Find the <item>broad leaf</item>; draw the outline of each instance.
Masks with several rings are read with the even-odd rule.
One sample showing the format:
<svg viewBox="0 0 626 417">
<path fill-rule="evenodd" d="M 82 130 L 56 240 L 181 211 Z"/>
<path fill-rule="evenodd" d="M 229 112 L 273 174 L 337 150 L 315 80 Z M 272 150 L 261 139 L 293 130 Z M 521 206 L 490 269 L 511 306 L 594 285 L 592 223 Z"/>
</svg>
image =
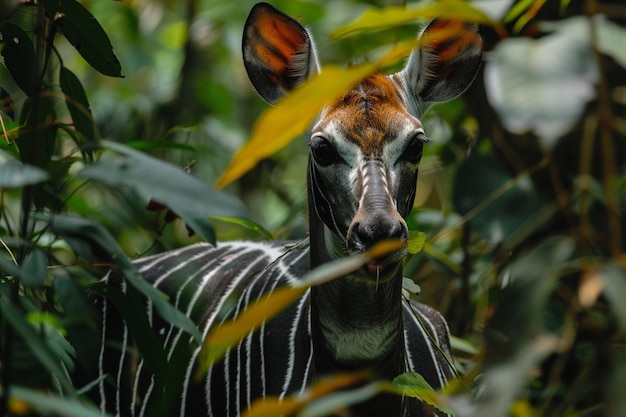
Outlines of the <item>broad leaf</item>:
<svg viewBox="0 0 626 417">
<path fill-rule="evenodd" d="M 121 77 L 121 66 L 114 52 L 108 36 L 93 15 L 83 6 L 75 0 L 42 0 L 47 17 L 57 22 L 60 30 L 67 39 L 93 68 L 105 75 Z"/>
<path fill-rule="evenodd" d="M 16 83 L 27 96 L 32 96 L 36 90 L 36 82 L 38 75 L 36 72 L 37 66 L 37 62 L 32 41 L 26 32 L 20 27 L 10 23 L 6 22 L 0 26 L 0 31 L 4 40 L 4 45 L 1 53 L 4 59 L 4 63 L 11 74 Z"/>
<path fill-rule="evenodd" d="M 238 217 L 244 219 L 249 219 L 249 215 L 243 204 L 236 198 L 226 193 L 214 190 L 211 186 L 188 174 L 181 169 L 143 153 L 113 142 L 102 141 L 101 144 L 106 148 L 119 152 L 122 156 L 109 159 L 87 166 L 77 174 L 82 177 L 92 179 L 116 187 L 131 187 L 147 201 L 152 199 L 166 206 L 182 219 L 195 231 L 209 241 L 213 241 L 214 237 L 209 219 L 210 216 L 225 217 Z"/>
<path fill-rule="evenodd" d="M 552 149 L 559 138 L 577 123 L 587 103 L 595 97 L 595 84 L 598 79 L 598 70 L 589 39 L 589 23 L 586 18 L 578 17 L 559 22 L 557 30 L 539 39 L 511 38 L 499 42 L 485 66 L 485 79 L 487 95 L 492 106 L 498 113 L 505 127 L 511 132 L 520 134 L 530 132 L 536 134 L 545 149 Z M 545 27 L 554 29 L 555 25 Z"/>
<path fill-rule="evenodd" d="M 15 160 L 10 159 L 0 163 L 0 188 L 8 189 L 9 188 L 20 188 L 26 186 L 40 183 L 45 181 L 49 178 L 47 172 L 37 167 L 19 162 Z"/>
<path fill-rule="evenodd" d="M 420 19 L 441 19 L 458 20 L 486 24 L 493 24 L 492 20 L 484 12 L 474 7 L 468 2 L 460 0 L 441 0 L 416 9 L 409 9 L 402 7 L 388 7 L 380 9 L 369 8 L 359 17 L 352 22 L 335 30 L 330 35 L 331 39 L 338 39 L 357 35 L 367 32 L 374 32 L 407 24 L 414 23 Z"/>
</svg>

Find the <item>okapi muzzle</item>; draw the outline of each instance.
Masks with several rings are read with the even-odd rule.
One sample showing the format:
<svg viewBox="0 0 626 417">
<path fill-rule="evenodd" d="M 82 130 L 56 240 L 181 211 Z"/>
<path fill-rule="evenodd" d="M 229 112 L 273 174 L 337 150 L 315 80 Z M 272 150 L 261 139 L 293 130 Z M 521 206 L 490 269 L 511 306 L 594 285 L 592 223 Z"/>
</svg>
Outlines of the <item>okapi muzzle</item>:
<svg viewBox="0 0 626 417">
<path fill-rule="evenodd" d="M 396 200 L 392 195 L 388 178 L 388 170 L 383 161 L 379 159 L 365 159 L 360 170 L 360 192 L 358 209 L 350 225 L 347 235 L 348 250 L 360 252 L 370 249 L 377 243 L 387 240 L 399 240 L 406 243 L 408 235 L 407 225 L 403 217 L 399 212 L 396 205 Z M 387 266 L 401 263 L 407 250 L 403 248 L 367 264 L 368 274 L 379 277 Z"/>
</svg>

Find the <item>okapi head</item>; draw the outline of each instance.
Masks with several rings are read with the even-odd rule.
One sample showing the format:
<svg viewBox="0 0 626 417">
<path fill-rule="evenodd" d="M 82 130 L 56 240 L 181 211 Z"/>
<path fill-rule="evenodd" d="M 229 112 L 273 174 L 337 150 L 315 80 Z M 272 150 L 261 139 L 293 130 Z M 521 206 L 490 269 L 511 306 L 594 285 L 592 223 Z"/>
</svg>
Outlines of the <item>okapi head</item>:
<svg viewBox="0 0 626 417">
<path fill-rule="evenodd" d="M 392 75 L 372 74 L 338 100 L 324 108 L 312 128 L 308 145 L 311 153 L 308 175 L 312 266 L 351 253 L 365 251 L 384 239 L 398 239 L 406 241 L 408 234 L 405 219 L 413 206 L 418 170 L 424 144 L 428 142 L 420 118 L 430 104 L 450 99 L 462 93 L 474 79 L 482 59 L 482 40 L 477 25 L 451 21 L 434 21 L 429 24 L 423 33 L 429 33 L 429 43 L 412 52 L 404 69 Z M 243 58 L 249 77 L 258 93 L 269 103 L 274 103 L 289 91 L 320 71 L 313 39 L 307 30 L 293 19 L 265 3 L 259 3 L 252 10 L 245 25 L 243 43 Z M 365 277 L 375 277 L 378 281 L 395 276 L 407 251 L 402 249 L 369 264 L 362 272 Z M 438 40 L 437 31 L 447 35 Z"/>
</svg>

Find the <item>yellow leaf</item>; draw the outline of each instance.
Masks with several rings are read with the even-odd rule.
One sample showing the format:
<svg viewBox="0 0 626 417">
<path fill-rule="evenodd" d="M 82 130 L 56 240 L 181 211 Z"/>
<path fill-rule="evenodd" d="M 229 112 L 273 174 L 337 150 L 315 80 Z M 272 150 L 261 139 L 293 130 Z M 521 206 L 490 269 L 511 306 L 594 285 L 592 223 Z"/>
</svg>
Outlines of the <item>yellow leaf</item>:
<svg viewBox="0 0 626 417">
<path fill-rule="evenodd" d="M 200 364 L 196 375 L 196 379 L 200 379 L 212 364 L 223 357 L 230 348 L 251 332 L 257 329 L 264 323 L 274 317 L 286 308 L 307 291 L 307 287 L 282 287 L 258 300 L 249 306 L 245 311 L 232 321 L 227 322 L 211 331 L 206 338 L 200 354 Z"/>
<path fill-rule="evenodd" d="M 495 25 L 495 23 L 481 10 L 471 6 L 468 2 L 461 0 L 441 0 L 416 9 L 409 9 L 402 7 L 389 7 L 378 9 L 369 8 L 359 17 L 350 23 L 333 31 L 330 36 L 331 39 L 337 39 L 349 37 L 362 33 L 381 31 L 385 29 L 397 27 L 401 25 L 412 23 L 420 19 L 434 19 L 457 20 L 484 24 Z"/>
<path fill-rule="evenodd" d="M 420 252 L 423 248 L 426 241 L 426 234 L 422 232 L 416 231 L 409 231 L 409 236 L 407 244 L 407 249 L 410 254 L 416 254 Z"/>
<path fill-rule="evenodd" d="M 251 139 L 239 150 L 225 171 L 216 183 L 216 188 L 221 188 L 238 178 L 255 166 L 258 161 L 269 156 L 286 145 L 293 139 L 306 131 L 324 105 L 337 99 L 346 91 L 368 75 L 377 69 L 373 64 L 366 64 L 344 69 L 336 67 L 325 67 L 323 71 L 285 96 L 274 106 L 263 113 L 253 127 Z"/>
<path fill-rule="evenodd" d="M 352 374 L 336 374 L 319 380 L 309 389 L 301 394 L 299 393 L 292 396 L 281 399 L 278 397 L 267 397 L 256 400 L 242 416 L 245 417 L 264 417 L 287 416 L 294 415 L 309 403 L 320 398 L 351 386 L 357 383 L 366 381 L 369 377 L 363 373 L 354 373 Z"/>
</svg>

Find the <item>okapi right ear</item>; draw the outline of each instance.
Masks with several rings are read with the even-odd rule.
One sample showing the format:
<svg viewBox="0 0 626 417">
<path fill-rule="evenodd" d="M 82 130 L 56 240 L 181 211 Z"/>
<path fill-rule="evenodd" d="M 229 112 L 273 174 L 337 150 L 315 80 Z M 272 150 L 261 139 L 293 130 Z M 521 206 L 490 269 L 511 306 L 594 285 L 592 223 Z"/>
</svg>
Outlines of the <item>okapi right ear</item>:
<svg viewBox="0 0 626 417">
<path fill-rule="evenodd" d="M 259 95 L 268 102 L 272 104 L 308 78 L 319 71 L 319 66 L 313 41 L 309 33 L 300 23 L 266 3 L 258 3 L 252 9 L 245 24 L 242 45 L 243 59 L 248 76 Z"/>
</svg>

